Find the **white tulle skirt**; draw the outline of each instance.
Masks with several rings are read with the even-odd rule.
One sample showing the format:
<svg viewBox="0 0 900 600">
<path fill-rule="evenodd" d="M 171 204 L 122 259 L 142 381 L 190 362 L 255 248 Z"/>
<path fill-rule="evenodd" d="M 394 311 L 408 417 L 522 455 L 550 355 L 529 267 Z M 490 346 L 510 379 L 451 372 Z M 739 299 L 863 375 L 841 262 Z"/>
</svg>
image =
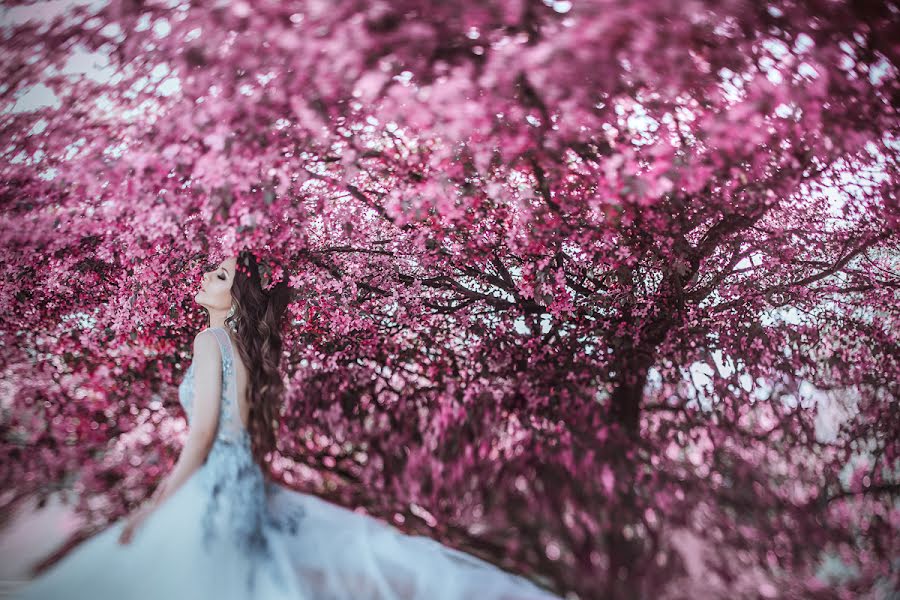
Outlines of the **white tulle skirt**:
<svg viewBox="0 0 900 600">
<path fill-rule="evenodd" d="M 37 578 L 11 595 L 17 600 L 204 600 L 475 600 L 531 600 L 557 598 L 523 578 L 514 576 L 487 562 L 422 536 L 408 535 L 378 519 L 275 484 L 269 484 L 268 509 L 278 527 L 268 527 L 253 560 L 248 559 L 247 549 L 229 543 L 203 543 L 204 535 L 208 535 L 208 487 L 195 475 L 143 522 L 130 544 L 122 546 L 117 541 L 125 520 L 119 521 L 74 548 L 67 556 Z"/>
</svg>

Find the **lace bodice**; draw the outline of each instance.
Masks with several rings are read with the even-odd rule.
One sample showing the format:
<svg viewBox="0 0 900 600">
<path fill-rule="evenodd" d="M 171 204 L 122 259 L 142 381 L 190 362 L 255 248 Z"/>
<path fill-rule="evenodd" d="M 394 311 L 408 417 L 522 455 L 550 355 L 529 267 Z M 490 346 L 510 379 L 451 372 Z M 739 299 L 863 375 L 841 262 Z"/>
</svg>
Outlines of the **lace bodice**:
<svg viewBox="0 0 900 600">
<path fill-rule="evenodd" d="M 222 363 L 222 383 L 220 409 L 216 438 L 216 442 L 246 445 L 249 449 L 249 439 L 247 431 L 240 419 L 240 413 L 237 401 L 237 383 L 234 365 L 234 351 L 230 336 L 222 327 L 213 327 L 208 329 L 215 335 L 220 348 Z M 194 366 L 192 362 L 186 372 L 182 382 L 179 387 L 179 399 L 191 423 L 194 397 Z"/>
</svg>

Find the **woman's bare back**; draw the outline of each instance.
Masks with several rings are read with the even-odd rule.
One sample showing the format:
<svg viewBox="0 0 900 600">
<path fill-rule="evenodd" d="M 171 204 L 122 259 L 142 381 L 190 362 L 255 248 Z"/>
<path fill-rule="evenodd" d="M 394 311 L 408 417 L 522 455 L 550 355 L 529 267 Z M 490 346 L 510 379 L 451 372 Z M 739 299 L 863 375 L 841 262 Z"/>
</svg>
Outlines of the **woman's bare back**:
<svg viewBox="0 0 900 600">
<path fill-rule="evenodd" d="M 249 411 L 248 386 L 249 372 L 241 357 L 240 352 L 237 351 L 237 342 L 229 331 L 228 335 L 231 339 L 232 347 L 234 350 L 232 359 L 235 371 L 236 383 L 237 387 L 236 392 L 236 399 L 240 421 L 246 430 L 249 419 Z"/>
</svg>

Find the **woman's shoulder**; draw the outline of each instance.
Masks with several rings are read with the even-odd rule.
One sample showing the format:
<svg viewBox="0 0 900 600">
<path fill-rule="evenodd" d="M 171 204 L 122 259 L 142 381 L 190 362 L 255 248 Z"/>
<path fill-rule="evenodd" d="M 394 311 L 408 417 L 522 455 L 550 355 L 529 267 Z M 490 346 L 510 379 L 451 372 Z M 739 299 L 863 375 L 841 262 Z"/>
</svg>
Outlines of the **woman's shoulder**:
<svg viewBox="0 0 900 600">
<path fill-rule="evenodd" d="M 214 331 L 215 328 L 207 328 L 195 334 L 193 342 L 193 348 L 195 360 L 198 356 L 205 355 L 219 355 L 219 342 Z"/>
<path fill-rule="evenodd" d="M 227 332 L 224 327 L 216 326 L 212 326 L 201 330 L 196 333 L 194 339 L 195 341 L 202 336 L 206 336 L 211 339 L 215 338 L 217 334 L 214 332 L 217 330 L 221 331 L 227 334 Z"/>
</svg>

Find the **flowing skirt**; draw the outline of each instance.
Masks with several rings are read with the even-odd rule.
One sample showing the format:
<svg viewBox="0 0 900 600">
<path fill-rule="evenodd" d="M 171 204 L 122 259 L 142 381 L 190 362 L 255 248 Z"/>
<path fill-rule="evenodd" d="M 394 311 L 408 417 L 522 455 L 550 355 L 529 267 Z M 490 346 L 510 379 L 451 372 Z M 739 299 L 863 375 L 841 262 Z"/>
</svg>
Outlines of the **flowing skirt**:
<svg viewBox="0 0 900 600">
<path fill-rule="evenodd" d="M 407 535 L 381 520 L 270 482 L 266 502 L 265 524 L 238 544 L 223 536 L 210 537 L 210 485 L 198 472 L 146 519 L 127 546 L 117 541 L 126 520 L 120 520 L 82 543 L 36 579 L 11 594 L 15 600 L 125 600 L 427 600 L 533 600 L 558 598 L 523 578 L 508 573 L 494 565 L 423 536 Z M 239 513 L 224 511 L 225 518 Z"/>
</svg>

